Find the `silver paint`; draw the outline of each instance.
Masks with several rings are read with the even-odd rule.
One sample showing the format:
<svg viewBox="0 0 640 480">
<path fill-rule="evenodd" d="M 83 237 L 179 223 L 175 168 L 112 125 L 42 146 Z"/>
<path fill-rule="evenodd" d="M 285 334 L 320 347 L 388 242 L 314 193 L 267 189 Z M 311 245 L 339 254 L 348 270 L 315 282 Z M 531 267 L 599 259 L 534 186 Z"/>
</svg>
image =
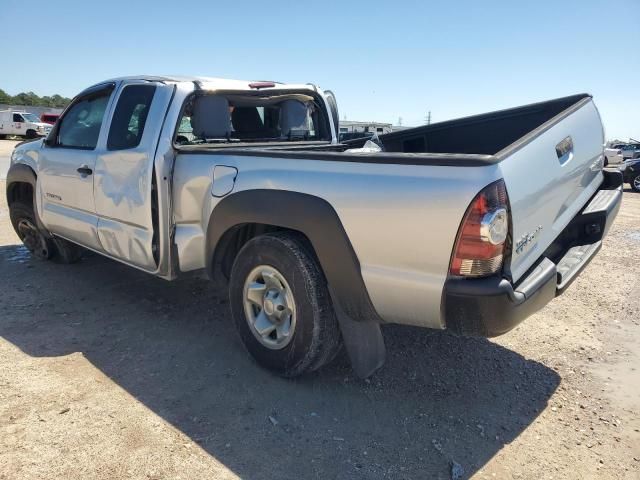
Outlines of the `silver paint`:
<svg viewBox="0 0 640 480">
<path fill-rule="evenodd" d="M 212 195 L 216 197 L 222 197 L 229 194 L 233 190 L 238 172 L 237 168 L 221 165 L 215 165 L 213 173 Z"/>
<path fill-rule="evenodd" d="M 383 165 L 340 162 L 219 155 L 202 154 L 177 155 L 174 179 L 174 201 L 176 224 L 176 242 L 181 269 L 205 268 L 204 243 L 207 223 L 219 200 L 209 194 L 212 168 L 219 164 L 236 167 L 239 171 L 234 192 L 255 189 L 272 189 L 302 192 L 320 197 L 331 203 L 342 222 L 360 262 L 364 280 L 373 303 L 380 315 L 387 321 L 439 328 L 444 328 L 440 316 L 440 300 L 459 223 L 467 207 L 479 190 L 500 176 L 498 165 L 474 168 L 465 168 Z M 196 245 L 201 250 L 196 254 L 193 249 Z"/>
<path fill-rule="evenodd" d="M 363 279 L 376 310 L 385 321 L 444 329 L 440 311 L 442 291 L 460 221 L 470 202 L 483 187 L 504 177 L 510 200 L 514 239 L 543 226 L 534 245 L 505 266 L 515 280 L 525 272 L 596 190 L 603 177 L 598 166 L 602 155 L 602 127 L 592 101 L 498 164 L 464 168 L 437 166 L 362 164 L 349 162 L 200 154 L 177 155 L 171 143 L 184 99 L 194 90 L 194 80 L 207 91 L 249 89 L 246 82 L 209 79 L 139 78 L 119 79 L 106 116 L 110 120 L 115 99 L 124 85 L 141 81 L 154 81 L 158 87 L 140 148 L 108 153 L 105 148 L 108 120 L 104 122 L 96 150 L 87 155 L 70 153 L 54 155 L 38 141 L 19 147 L 12 161 L 30 164 L 39 175 L 36 190 L 37 207 L 50 231 L 115 259 L 167 279 L 175 278 L 179 272 L 205 268 L 205 235 L 211 215 L 221 198 L 215 197 L 253 189 L 289 190 L 318 196 L 334 206 L 359 260 Z M 157 266 L 151 255 L 151 178 L 155 170 L 160 215 L 158 220 L 159 260 Z M 559 163 L 554 147 L 570 134 L 575 148 L 563 164 Z M 74 170 L 82 164 L 94 165 L 94 177 L 82 178 Z M 278 85 L 274 90 L 289 88 L 316 88 L 308 85 Z"/>
<path fill-rule="evenodd" d="M 518 280 L 542 254 L 595 192 L 603 180 L 601 170 L 589 168 L 602 157 L 603 129 L 594 105 L 592 100 L 500 163 L 509 198 L 512 216 L 513 238 L 520 239 L 536 231 L 535 242 L 519 255 L 513 255 L 510 264 L 506 266 L 514 281 Z M 559 162 L 555 149 L 557 144 L 570 135 L 573 143 L 572 155 L 563 163 Z"/>
</svg>

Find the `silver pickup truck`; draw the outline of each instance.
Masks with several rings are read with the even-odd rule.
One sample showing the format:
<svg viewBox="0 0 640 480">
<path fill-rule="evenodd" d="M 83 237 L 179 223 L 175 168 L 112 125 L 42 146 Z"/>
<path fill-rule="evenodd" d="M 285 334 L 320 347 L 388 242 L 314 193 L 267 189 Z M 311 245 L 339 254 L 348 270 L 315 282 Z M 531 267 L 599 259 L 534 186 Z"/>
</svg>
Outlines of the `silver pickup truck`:
<svg viewBox="0 0 640 480">
<path fill-rule="evenodd" d="M 280 374 L 293 376 L 318 369 L 332 360 L 343 344 L 357 374 L 367 377 L 384 363 L 385 349 L 380 324 L 394 323 L 449 330 L 465 335 L 499 336 L 561 294 L 596 253 L 619 209 L 622 195 L 621 173 L 603 171 L 603 128 L 591 96 L 583 94 L 382 135 L 379 149 L 337 142 L 338 114 L 334 95 L 315 86 L 200 78 L 141 77 L 112 79 L 84 90 L 72 101 L 46 139 L 23 143 L 14 150 L 6 186 L 11 219 L 16 232 L 34 256 L 66 263 L 76 261 L 85 248 L 170 281 L 190 272 L 205 272 L 218 285 L 228 289 L 233 317 L 242 342 L 258 363 Z"/>
</svg>

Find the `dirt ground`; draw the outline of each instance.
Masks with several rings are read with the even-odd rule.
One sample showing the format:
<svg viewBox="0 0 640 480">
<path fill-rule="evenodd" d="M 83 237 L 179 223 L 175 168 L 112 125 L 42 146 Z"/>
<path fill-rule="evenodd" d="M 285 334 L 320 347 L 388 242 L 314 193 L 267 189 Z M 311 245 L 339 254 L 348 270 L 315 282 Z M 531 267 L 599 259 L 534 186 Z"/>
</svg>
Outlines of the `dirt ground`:
<svg viewBox="0 0 640 480">
<path fill-rule="evenodd" d="M 388 351 L 387 365 L 369 381 L 355 379 L 344 358 L 316 375 L 294 381 L 280 379 L 259 368 L 247 357 L 234 331 L 226 299 L 212 295 L 209 282 L 197 278 L 168 283 L 96 255 L 89 255 L 79 264 L 68 266 L 31 260 L 11 229 L 3 193 L 0 203 L 0 479 L 228 479 L 438 479 L 461 478 L 578 479 L 640 479 L 640 277 L 640 194 L 626 191 L 621 212 L 601 252 L 568 291 L 512 332 L 496 339 L 465 338 L 414 328 L 387 325 L 384 330 Z"/>
</svg>

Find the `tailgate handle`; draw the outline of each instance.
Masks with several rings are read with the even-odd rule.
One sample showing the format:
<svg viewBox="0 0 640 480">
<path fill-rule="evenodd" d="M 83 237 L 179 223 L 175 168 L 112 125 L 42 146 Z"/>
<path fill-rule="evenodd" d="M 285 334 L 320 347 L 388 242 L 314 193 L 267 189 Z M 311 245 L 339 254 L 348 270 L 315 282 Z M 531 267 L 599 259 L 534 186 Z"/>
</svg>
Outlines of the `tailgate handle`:
<svg viewBox="0 0 640 480">
<path fill-rule="evenodd" d="M 557 156 L 561 164 L 565 163 L 572 158 L 573 154 L 573 142 L 571 137 L 567 135 L 567 137 L 557 144 L 555 148 Z"/>
</svg>

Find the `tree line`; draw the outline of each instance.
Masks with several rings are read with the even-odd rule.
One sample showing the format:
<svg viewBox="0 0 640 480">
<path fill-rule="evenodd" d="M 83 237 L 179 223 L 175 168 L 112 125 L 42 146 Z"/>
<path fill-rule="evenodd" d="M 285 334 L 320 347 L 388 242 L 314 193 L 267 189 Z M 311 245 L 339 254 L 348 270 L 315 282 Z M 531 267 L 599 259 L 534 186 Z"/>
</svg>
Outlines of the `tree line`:
<svg viewBox="0 0 640 480">
<path fill-rule="evenodd" d="M 50 96 L 45 96 L 41 97 L 32 92 L 23 92 L 13 96 L 7 94 L 4 90 L 0 89 L 0 104 L 4 104 L 22 106 L 34 106 L 56 108 L 64 108 L 70 103 L 71 99 L 66 97 L 63 97 L 57 94 Z"/>
</svg>

